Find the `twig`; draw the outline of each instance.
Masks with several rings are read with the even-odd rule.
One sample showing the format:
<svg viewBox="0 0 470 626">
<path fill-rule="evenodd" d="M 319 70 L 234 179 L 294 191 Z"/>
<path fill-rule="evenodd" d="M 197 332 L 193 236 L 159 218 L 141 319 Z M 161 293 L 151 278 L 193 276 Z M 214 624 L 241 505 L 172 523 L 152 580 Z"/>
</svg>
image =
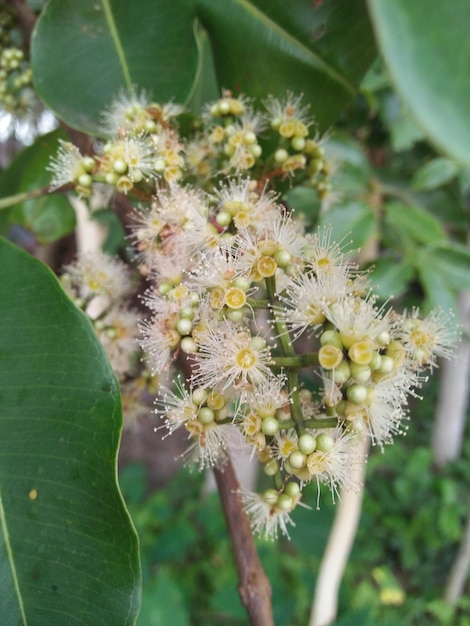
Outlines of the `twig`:
<svg viewBox="0 0 470 626">
<path fill-rule="evenodd" d="M 241 600 L 248 614 L 251 626 L 274 626 L 271 604 L 271 589 L 270 584 L 261 564 L 255 545 L 248 520 L 238 494 L 239 486 L 230 458 L 222 470 L 214 469 L 214 473 L 231 541 L 239 579 L 238 589 Z"/>
<path fill-rule="evenodd" d="M 355 478 L 361 485 L 361 489 L 357 492 L 342 492 L 340 501 L 337 506 L 334 522 L 321 563 L 316 585 L 309 626 L 328 626 L 334 622 L 337 614 L 338 592 L 348 558 L 355 536 L 362 508 L 363 490 L 363 485 L 365 473 L 365 462 L 361 462 L 357 467 L 353 468 Z M 367 454 L 369 439 L 364 439 L 361 453 Z"/>
<path fill-rule="evenodd" d="M 470 512 L 469 512 L 465 528 L 456 558 L 450 571 L 445 590 L 444 597 L 446 602 L 451 605 L 455 605 L 463 593 L 465 582 L 470 569 Z"/>
</svg>

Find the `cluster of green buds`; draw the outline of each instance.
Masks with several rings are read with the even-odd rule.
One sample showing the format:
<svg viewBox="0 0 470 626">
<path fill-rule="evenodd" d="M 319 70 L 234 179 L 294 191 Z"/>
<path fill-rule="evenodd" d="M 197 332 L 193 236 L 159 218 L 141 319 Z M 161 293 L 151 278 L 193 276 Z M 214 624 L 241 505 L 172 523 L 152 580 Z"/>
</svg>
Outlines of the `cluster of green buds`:
<svg viewBox="0 0 470 626">
<path fill-rule="evenodd" d="M 11 30 L 14 26 L 14 22 L 12 14 L 3 9 L 0 9 L 0 102 L 2 107 L 8 112 L 18 115 L 25 112 L 29 100 L 25 96 L 25 90 L 31 86 L 32 80 L 32 72 L 23 50 L 13 44 L 11 36 Z"/>
<path fill-rule="evenodd" d="M 294 173 L 298 170 L 306 172 L 308 184 L 315 188 L 321 198 L 325 197 L 330 190 L 329 180 L 330 168 L 325 156 L 325 151 L 318 138 L 315 134 L 311 134 L 310 128 L 312 124 L 308 116 L 308 107 L 302 106 L 301 99 L 290 94 L 283 102 L 270 98 L 266 105 L 270 115 L 270 126 L 278 134 L 278 144 L 274 152 L 274 160 L 284 173 Z"/>
<path fill-rule="evenodd" d="M 262 106 L 256 108 L 250 100 L 242 95 L 236 97 L 226 91 L 221 98 L 206 107 L 202 115 L 192 120 L 192 129 L 183 138 L 179 133 L 179 117 L 183 111 L 182 107 L 171 103 L 160 105 L 151 101 L 146 95 L 133 92 L 129 95 L 121 94 L 103 115 L 101 133 L 106 139 L 101 145 L 96 155 L 84 157 L 66 142 L 62 142 L 57 155 L 50 167 L 54 175 L 51 183 L 52 189 L 71 183 L 83 197 L 90 196 L 93 183 L 105 183 L 114 187 L 120 193 L 134 193 L 140 198 L 151 193 L 155 185 L 187 181 L 208 190 L 214 190 L 222 178 L 228 175 L 244 175 L 248 173 L 262 185 L 268 180 L 274 189 L 277 183 L 293 185 L 301 182 L 315 188 L 321 200 L 330 192 L 329 177 L 331 168 L 327 161 L 322 140 L 318 136 L 308 115 L 308 107 L 301 104 L 301 99 L 290 96 L 284 101 L 271 98 Z M 238 209 L 234 206 L 228 210 L 231 220 Z"/>
</svg>

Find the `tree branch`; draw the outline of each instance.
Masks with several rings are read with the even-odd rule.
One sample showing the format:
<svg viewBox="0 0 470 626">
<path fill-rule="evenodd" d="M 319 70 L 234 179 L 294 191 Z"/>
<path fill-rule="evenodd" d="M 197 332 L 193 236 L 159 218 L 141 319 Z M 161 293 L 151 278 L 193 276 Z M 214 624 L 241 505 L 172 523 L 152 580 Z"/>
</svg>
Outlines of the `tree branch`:
<svg viewBox="0 0 470 626">
<path fill-rule="evenodd" d="M 229 458 L 223 470 L 213 469 L 230 537 L 239 578 L 238 590 L 242 602 L 247 611 L 251 626 L 274 626 L 271 604 L 271 589 L 270 584 L 261 564 L 255 545 L 249 523 L 238 494 L 239 485 L 231 462 Z"/>
<path fill-rule="evenodd" d="M 461 541 L 457 555 L 449 575 L 446 586 L 444 596 L 445 600 L 448 604 L 453 605 L 459 600 L 463 593 L 466 579 L 470 569 L 470 511 L 467 518 L 466 526 Z"/>
<path fill-rule="evenodd" d="M 230 538 L 238 574 L 238 590 L 241 601 L 247 612 L 251 626 L 274 626 L 271 602 L 271 586 L 260 561 L 249 522 L 239 495 L 240 486 L 233 467 L 230 457 L 227 455 L 227 462 L 221 470 L 214 467 L 213 471 L 220 499 Z M 178 357 L 178 363 L 187 381 L 191 379 L 194 363 L 191 357 L 180 353 Z"/>
</svg>

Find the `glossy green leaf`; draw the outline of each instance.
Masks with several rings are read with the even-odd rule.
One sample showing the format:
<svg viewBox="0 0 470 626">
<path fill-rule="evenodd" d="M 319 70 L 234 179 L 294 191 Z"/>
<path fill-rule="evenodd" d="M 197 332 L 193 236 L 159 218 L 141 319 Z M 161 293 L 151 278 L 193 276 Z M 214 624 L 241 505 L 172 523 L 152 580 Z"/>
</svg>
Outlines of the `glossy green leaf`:
<svg viewBox="0 0 470 626">
<path fill-rule="evenodd" d="M 13 225 L 18 224 L 31 231 L 41 243 L 48 243 L 56 240 L 73 231 L 76 224 L 75 212 L 67 198 L 62 194 L 51 194 L 22 202 L 0 212 L 0 233 L 6 234 Z M 46 170 L 51 158 L 56 153 L 59 139 L 65 139 L 66 135 L 63 131 L 57 130 L 42 136 L 39 136 L 33 144 L 20 152 L 4 172 L 0 181 L 0 199 L 24 192 L 40 189 L 48 190 L 52 174 Z"/>
<path fill-rule="evenodd" d="M 68 299 L 54 276 L 46 267 L 12 244 L 0 239 L 0 612 L 3 624 L 24 625 L 130 626 L 135 623 L 140 599 L 140 570 L 137 538 L 122 499 L 116 479 L 116 459 L 122 421 L 118 387 L 107 360 L 88 320 Z"/>
<path fill-rule="evenodd" d="M 398 202 L 388 202 L 384 208 L 386 223 L 395 230 L 399 238 L 406 238 L 423 243 L 436 243 L 444 241 L 446 237 L 442 224 L 434 217 L 416 205 L 409 205 Z"/>
<path fill-rule="evenodd" d="M 369 9 L 375 29 L 378 43 L 395 86 L 418 124 L 432 141 L 447 154 L 464 164 L 470 166 L 470 125 L 468 113 L 470 98 L 470 82 L 468 78 L 470 59 L 470 48 L 468 44 L 468 26 L 470 22 L 470 3 L 466 0 L 453 0 L 449 2 L 430 2 L 426 0 L 368 0 Z"/>
<path fill-rule="evenodd" d="M 341 242 L 344 249 L 353 250 L 361 248 L 373 234 L 377 226 L 375 215 L 371 207 L 366 203 L 359 201 L 352 201 L 347 203 L 335 206 L 324 215 L 321 220 L 321 224 L 332 227 L 332 238 L 334 241 Z"/>
<path fill-rule="evenodd" d="M 455 178 L 460 171 L 452 160 L 441 157 L 438 157 L 426 163 L 415 172 L 412 179 L 412 187 L 416 190 L 431 190 L 441 186 L 449 182 Z"/>
<path fill-rule="evenodd" d="M 224 2 L 209 0 L 195 0 L 197 14 L 211 41 L 216 71 L 220 85 L 236 91 L 240 90 L 258 98 L 264 98 L 270 93 L 281 97 L 288 91 L 303 93 L 321 128 L 325 129 L 335 120 L 343 107 L 353 96 L 362 77 L 376 55 L 364 3 L 360 0 L 353 0 L 347 3 L 331 0 L 315 3 L 310 0 L 298 0 L 294 5 L 283 0 L 231 0 Z"/>
<path fill-rule="evenodd" d="M 80 0 L 50 0 L 37 24 L 32 43 L 32 67 L 37 90 L 48 106 L 70 125 L 90 133 L 98 133 L 100 114 L 120 89 L 129 90 L 132 84 L 145 89 L 157 100 L 189 101 L 195 92 L 193 103 L 197 106 L 213 89 L 212 82 L 204 87 L 203 83 L 211 64 L 204 55 L 211 48 L 219 91 L 223 88 L 264 98 L 269 94 L 284 96 L 286 92 L 303 93 L 322 129 L 328 127 L 355 93 L 360 80 L 375 56 L 375 47 L 364 0 L 328 0 L 315 4 L 308 0 L 298 0 L 293 4 L 280 0 L 158 0 Z M 210 46 L 204 40 L 201 29 L 208 35 Z"/>
</svg>

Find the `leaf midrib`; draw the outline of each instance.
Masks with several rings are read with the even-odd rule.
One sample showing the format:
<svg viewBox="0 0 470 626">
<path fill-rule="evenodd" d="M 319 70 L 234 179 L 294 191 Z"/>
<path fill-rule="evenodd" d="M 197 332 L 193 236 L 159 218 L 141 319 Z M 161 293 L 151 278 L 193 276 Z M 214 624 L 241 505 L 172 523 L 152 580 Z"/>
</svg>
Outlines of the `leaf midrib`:
<svg viewBox="0 0 470 626">
<path fill-rule="evenodd" d="M 278 33 L 282 39 L 287 40 L 293 47 L 298 49 L 306 56 L 312 58 L 323 71 L 340 84 L 351 93 L 356 93 L 355 87 L 349 83 L 342 74 L 328 64 L 317 54 L 294 37 L 277 23 L 270 18 L 253 4 L 250 0 L 233 0 L 247 11 L 253 14 L 255 18 L 262 22 L 270 28 Z"/>
<path fill-rule="evenodd" d="M 128 65 L 127 64 L 126 58 L 118 32 L 110 4 L 109 0 L 101 0 L 101 2 L 109 29 L 116 51 L 122 70 L 125 82 L 130 91 L 132 87 L 132 82 Z"/>
</svg>

